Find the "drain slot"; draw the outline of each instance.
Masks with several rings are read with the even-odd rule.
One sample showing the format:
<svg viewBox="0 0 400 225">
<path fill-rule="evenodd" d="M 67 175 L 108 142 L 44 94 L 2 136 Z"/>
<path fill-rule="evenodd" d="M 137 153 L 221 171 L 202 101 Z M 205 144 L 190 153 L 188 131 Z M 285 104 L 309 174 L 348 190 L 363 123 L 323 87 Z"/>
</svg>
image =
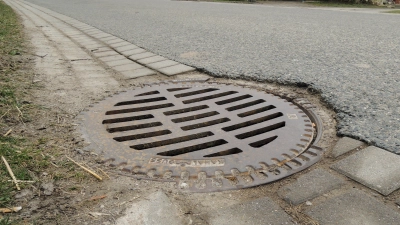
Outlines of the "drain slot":
<svg viewBox="0 0 400 225">
<path fill-rule="evenodd" d="M 117 110 L 108 111 L 107 110 L 106 115 L 111 115 L 127 113 L 134 112 L 138 112 L 151 110 L 165 108 L 172 107 L 175 105 L 171 103 L 167 103 L 167 104 L 156 105 L 143 107 L 136 108 L 132 108 Z"/>
<path fill-rule="evenodd" d="M 196 134 L 180 137 L 166 140 L 148 143 L 146 144 L 142 144 L 131 146 L 131 148 L 133 148 L 137 150 L 142 150 L 152 148 L 169 145 L 184 142 L 194 140 L 210 136 L 215 135 L 211 132 L 204 132 L 202 133 Z"/>
<path fill-rule="evenodd" d="M 159 97 L 155 98 L 145 99 L 129 101 L 120 102 L 114 105 L 116 106 L 129 105 L 140 104 L 145 103 L 161 101 L 166 100 L 168 99 L 164 97 Z"/>
<path fill-rule="evenodd" d="M 173 119 L 171 121 L 175 123 L 178 123 L 190 121 L 204 118 L 209 117 L 216 115 L 220 114 L 219 113 L 215 111 L 211 111 L 213 112 L 209 112 L 201 114 L 185 117 Z"/>
<path fill-rule="evenodd" d="M 259 148 L 267 144 L 268 144 L 276 139 L 279 136 L 274 136 L 269 138 L 268 138 L 255 142 L 249 144 L 250 146 L 255 148 Z"/>
<path fill-rule="evenodd" d="M 263 107 L 257 109 L 242 113 L 238 114 L 239 117 L 245 117 L 253 115 L 260 113 L 265 112 L 272 109 L 276 108 L 275 106 L 271 105 Z"/>
<path fill-rule="evenodd" d="M 188 112 L 197 111 L 203 109 L 209 108 L 209 106 L 205 105 L 199 105 L 201 106 L 197 106 L 181 109 L 170 111 L 164 112 L 163 114 L 167 116 L 171 115 L 187 113 Z"/>
<path fill-rule="evenodd" d="M 187 130 L 191 130 L 206 127 L 230 121 L 230 119 L 228 118 L 220 118 L 222 119 L 218 119 L 201 123 L 190 125 L 182 127 L 180 128 L 185 131 Z"/>
<path fill-rule="evenodd" d="M 149 95 L 160 94 L 160 92 L 158 91 L 151 91 L 149 92 L 148 92 L 136 95 L 134 96 L 136 97 Z"/>
<path fill-rule="evenodd" d="M 248 121 L 238 124 L 237 124 L 227 127 L 221 129 L 227 132 L 235 130 L 246 127 L 256 124 L 260 123 L 273 119 L 283 116 L 284 115 L 280 112 L 278 113 L 276 113 L 263 117 Z"/>
<path fill-rule="evenodd" d="M 178 98 L 190 96 L 199 94 L 215 91 L 220 89 L 213 88 L 209 88 L 207 89 L 206 89 L 190 92 L 178 94 L 175 95 L 176 98 Z"/>
<path fill-rule="evenodd" d="M 162 131 L 158 131 L 152 132 L 139 134 L 126 136 L 119 137 L 115 137 L 114 140 L 121 142 L 133 140 L 146 138 L 160 136 L 173 133 L 169 130 L 160 130 Z"/>
<path fill-rule="evenodd" d="M 185 104 L 188 104 L 202 101 L 209 100 L 222 97 L 225 96 L 231 95 L 237 93 L 236 91 L 227 91 L 229 92 L 225 92 L 217 94 L 207 96 L 203 97 L 196 98 L 194 99 L 187 100 L 181 101 Z"/>
<path fill-rule="evenodd" d="M 254 96 L 248 95 L 243 95 L 241 96 L 229 99 L 216 102 L 217 105 L 222 105 L 238 101 L 253 97 Z"/>
<path fill-rule="evenodd" d="M 197 151 L 202 150 L 209 148 L 219 146 L 228 143 L 228 142 L 222 139 L 220 139 L 218 140 L 209 142 L 196 145 L 182 148 L 168 151 L 159 153 L 156 155 L 167 156 L 175 156 L 184 154 Z"/>
<path fill-rule="evenodd" d="M 265 102 L 265 100 L 260 99 L 258 100 L 257 100 L 250 102 L 234 106 L 230 107 L 225 110 L 229 111 L 232 111 L 241 109 L 249 107 L 255 105 Z"/>
<path fill-rule="evenodd" d="M 232 148 L 234 149 L 230 149 L 228 150 L 222 151 L 215 153 L 203 156 L 204 157 L 218 157 L 225 156 L 229 155 L 238 154 L 242 152 L 244 152 L 238 148 Z"/>
<path fill-rule="evenodd" d="M 154 123 L 150 123 L 135 125 L 126 126 L 111 128 L 110 128 L 106 130 L 110 133 L 126 131 L 138 129 L 148 128 L 153 127 L 160 126 L 164 125 L 160 122 L 152 122 Z"/>
<path fill-rule="evenodd" d="M 237 138 L 240 139 L 245 139 L 251 137 L 268 132 L 281 128 L 285 126 L 285 122 L 281 122 L 279 123 L 262 128 L 248 132 L 234 136 Z"/>
<path fill-rule="evenodd" d="M 102 124 L 108 124 L 117 123 L 133 121 L 140 120 L 149 119 L 154 118 L 154 116 L 150 114 L 146 114 L 148 115 L 135 116 L 129 117 L 124 117 L 111 119 L 107 119 L 103 120 Z"/>
</svg>

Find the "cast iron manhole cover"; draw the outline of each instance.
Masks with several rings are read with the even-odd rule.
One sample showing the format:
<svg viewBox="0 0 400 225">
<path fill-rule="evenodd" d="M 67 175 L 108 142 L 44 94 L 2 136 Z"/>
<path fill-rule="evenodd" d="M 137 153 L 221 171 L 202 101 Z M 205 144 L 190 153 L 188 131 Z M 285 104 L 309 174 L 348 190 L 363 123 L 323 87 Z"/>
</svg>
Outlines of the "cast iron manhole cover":
<svg viewBox="0 0 400 225">
<path fill-rule="evenodd" d="M 296 105 L 282 98 L 263 92 L 238 86 L 207 83 L 187 82 L 189 83 L 172 82 L 151 85 L 116 95 L 97 104 L 84 114 L 81 127 L 85 138 L 89 140 L 92 148 L 100 154 L 112 165 L 121 167 L 122 171 L 143 178 L 166 181 L 175 181 L 180 189 L 200 192 L 225 190 L 249 187 L 277 180 L 306 168 L 318 160 L 321 148 L 311 147 L 316 131 L 308 112 L 301 109 Z"/>
</svg>

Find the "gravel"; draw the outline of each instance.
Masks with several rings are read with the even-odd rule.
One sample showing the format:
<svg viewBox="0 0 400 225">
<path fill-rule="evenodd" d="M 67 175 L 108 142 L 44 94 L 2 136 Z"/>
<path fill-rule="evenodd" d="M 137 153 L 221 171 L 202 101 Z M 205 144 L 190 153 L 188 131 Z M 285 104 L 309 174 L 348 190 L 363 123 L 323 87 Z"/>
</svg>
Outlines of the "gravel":
<svg viewBox="0 0 400 225">
<path fill-rule="evenodd" d="M 160 0 L 69 0 L 29 0 L 29 1 L 80 20 L 158 54 L 205 71 L 213 75 L 249 79 L 301 86 L 320 93 L 322 97 L 337 113 L 339 135 L 349 136 L 400 154 L 400 31 L 398 27 L 399 15 L 378 13 L 384 9 L 366 9 L 350 10 L 241 4 L 215 3 Z"/>
</svg>

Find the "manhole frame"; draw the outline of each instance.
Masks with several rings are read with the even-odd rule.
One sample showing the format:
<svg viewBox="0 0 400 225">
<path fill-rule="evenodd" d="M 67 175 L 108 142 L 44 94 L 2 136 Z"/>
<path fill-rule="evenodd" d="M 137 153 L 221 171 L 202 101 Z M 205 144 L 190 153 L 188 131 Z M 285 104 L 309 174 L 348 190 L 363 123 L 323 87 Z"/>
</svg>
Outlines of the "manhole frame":
<svg viewBox="0 0 400 225">
<path fill-rule="evenodd" d="M 257 168 L 250 168 L 244 172 L 239 171 L 235 174 L 228 175 L 224 174 L 217 174 L 210 176 L 204 173 L 198 173 L 197 175 L 183 174 L 179 177 L 158 176 L 155 169 L 149 169 L 144 171 L 134 167 L 129 168 L 123 163 L 113 163 L 112 159 L 105 159 L 103 163 L 117 168 L 126 175 L 135 177 L 139 179 L 145 179 L 166 182 L 176 182 L 179 189 L 184 191 L 199 192 L 203 192 L 218 191 L 245 188 L 272 182 L 291 175 L 305 169 L 319 161 L 324 151 L 324 149 L 317 146 L 321 138 L 323 130 L 323 125 L 322 121 L 314 110 L 317 108 L 305 99 L 296 99 L 294 95 L 282 95 L 278 93 L 269 92 L 262 90 L 268 94 L 277 96 L 294 104 L 304 112 L 315 126 L 314 126 L 316 134 L 308 149 L 305 150 L 298 155 L 285 162 L 277 163 L 280 165 L 274 165 L 267 168 L 269 173 L 274 173 L 273 179 L 268 178 L 268 182 L 254 182 L 254 178 L 257 177 Z M 187 83 L 192 85 L 196 83 L 200 85 L 230 85 L 228 84 L 222 84 L 215 82 L 206 82 L 202 80 L 173 80 L 173 81 L 154 83 L 143 85 L 146 87 L 157 85 L 179 84 L 183 84 Z M 90 142 L 90 137 L 86 134 L 85 123 L 85 119 L 93 108 L 91 108 L 87 111 L 82 113 L 78 118 L 81 125 L 79 130 L 83 137 Z M 302 166 L 288 170 L 283 168 L 292 160 L 301 160 Z M 226 185 L 225 181 L 221 186 L 221 180 L 228 180 L 231 178 L 236 181 Z M 239 88 L 250 89 L 255 88 L 239 85 L 235 85 Z M 86 148 L 96 150 L 96 146 L 92 144 Z M 300 158 L 305 156 L 309 159 L 306 161 Z M 115 98 L 115 95 L 109 98 Z M 120 94 L 126 93 L 122 91 Z"/>
</svg>

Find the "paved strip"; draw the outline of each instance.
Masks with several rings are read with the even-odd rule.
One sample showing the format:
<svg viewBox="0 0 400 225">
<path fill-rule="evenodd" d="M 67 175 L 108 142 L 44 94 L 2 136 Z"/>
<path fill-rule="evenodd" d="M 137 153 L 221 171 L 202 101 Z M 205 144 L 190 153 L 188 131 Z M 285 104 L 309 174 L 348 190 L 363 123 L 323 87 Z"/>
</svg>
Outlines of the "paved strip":
<svg viewBox="0 0 400 225">
<path fill-rule="evenodd" d="M 332 155 L 333 157 L 337 157 L 346 153 L 359 147 L 364 143 L 362 142 L 351 138 L 345 137 L 343 138 L 341 138 L 336 144 L 332 151 Z"/>
<path fill-rule="evenodd" d="M 289 203 L 295 205 L 299 204 L 317 197 L 330 191 L 336 189 L 345 184 L 344 180 L 333 175 L 326 171 L 322 169 L 316 169 L 300 177 L 292 184 L 286 185 L 279 189 L 278 194 L 281 197 Z"/>
<path fill-rule="evenodd" d="M 307 211 L 307 214 L 317 220 L 322 225 L 362 225 L 398 225 L 400 220 L 400 216 L 399 212 L 392 209 L 376 199 L 359 190 L 352 190 L 349 192 L 328 200 L 320 204 L 313 207 Z"/>
<path fill-rule="evenodd" d="M 24 18 L 24 24 L 27 29 L 32 29 L 35 31 L 27 33 L 31 36 L 37 50 L 36 54 L 46 56 L 35 60 L 35 67 L 40 70 L 47 87 L 52 90 L 52 83 L 57 82 L 63 83 L 65 88 L 73 89 L 79 87 L 83 88 L 86 92 L 90 93 L 103 94 L 105 90 L 111 90 L 119 87 L 118 81 L 110 74 L 106 72 L 102 66 L 70 39 L 54 26 L 56 24 L 60 26 L 64 32 L 74 33 L 75 31 L 67 27 L 63 27 L 55 21 L 49 22 L 44 18 L 31 11 L 29 6 L 12 1 L 6 1 L 10 5 Z M 63 96 L 60 90 L 54 90 L 54 95 L 66 102 L 71 102 L 71 99 L 80 99 L 79 95 L 75 96 Z M 40 32 L 36 31 L 38 27 L 41 27 Z"/>
<path fill-rule="evenodd" d="M 135 57 L 130 58 L 130 56 L 140 54 L 156 55 L 131 43 L 95 28 L 69 17 L 36 5 L 22 1 L 20 1 L 21 4 L 25 4 L 29 6 L 31 11 L 38 13 L 42 12 L 49 21 L 58 20 L 55 25 L 56 26 L 67 28 L 68 29 L 62 31 L 76 41 L 83 47 L 87 49 L 91 52 L 99 48 L 110 47 L 113 49 L 106 53 L 93 54 L 108 66 L 115 68 L 114 66 L 121 65 L 122 62 L 116 63 L 112 61 L 123 60 L 125 59 L 133 61 L 131 68 L 136 67 L 135 69 L 125 70 L 123 74 L 128 79 L 136 78 L 142 76 L 156 75 L 156 71 L 169 76 L 183 73 L 195 70 L 195 68 L 187 66 L 171 60 L 167 63 L 162 65 L 160 64 L 148 66 L 149 63 L 143 63 L 139 61 L 143 58 L 135 59 Z M 147 68 L 146 70 L 141 67 L 137 67 L 137 63 L 143 64 Z M 150 69 L 156 70 L 150 73 Z M 132 76 L 127 74 L 133 72 Z M 70 25 L 73 29 L 67 26 L 65 25 Z M 85 35 L 89 36 L 92 38 L 85 37 Z M 166 58 L 162 57 L 163 59 L 167 60 Z M 135 72 L 136 69 L 140 71 Z"/>
<path fill-rule="evenodd" d="M 264 197 L 265 198 L 260 198 L 253 201 L 242 203 L 244 204 L 239 204 L 213 212 L 206 216 L 209 218 L 209 224 L 218 225 L 228 225 L 259 224 L 281 224 L 294 225 L 290 216 L 289 216 L 275 203 L 271 199 Z"/>
<path fill-rule="evenodd" d="M 394 154 L 373 146 L 370 146 L 334 164 L 332 168 L 354 180 L 366 186 L 379 192 L 384 195 L 388 195 L 394 191 L 400 188 L 400 156 Z"/>
</svg>

